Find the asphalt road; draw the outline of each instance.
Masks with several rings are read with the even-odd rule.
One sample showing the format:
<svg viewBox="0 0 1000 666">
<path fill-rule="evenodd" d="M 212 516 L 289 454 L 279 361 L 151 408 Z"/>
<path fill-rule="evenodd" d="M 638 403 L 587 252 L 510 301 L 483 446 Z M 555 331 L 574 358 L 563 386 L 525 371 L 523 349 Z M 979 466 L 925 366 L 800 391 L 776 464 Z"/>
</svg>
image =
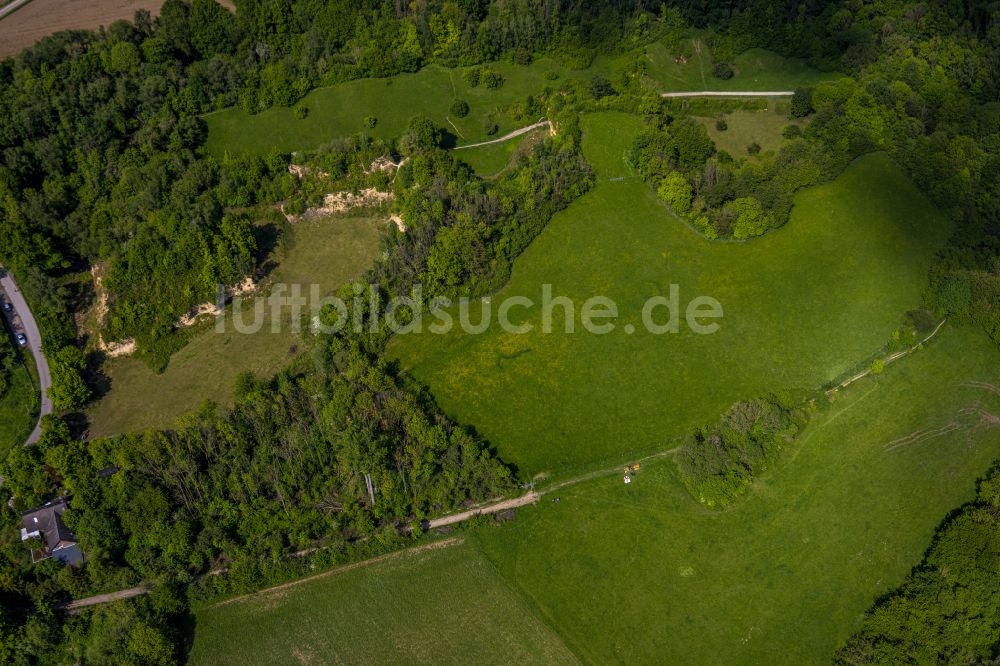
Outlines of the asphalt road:
<svg viewBox="0 0 1000 666">
<path fill-rule="evenodd" d="M 49 366 L 42 350 L 42 341 L 40 332 L 33 316 L 19 288 L 11 275 L 0 266 L 0 284 L 6 294 L 6 298 L 12 305 L 21 322 L 21 331 L 28 340 L 27 346 L 34 356 L 40 382 L 41 398 L 41 408 L 38 422 L 25 444 L 33 444 L 38 441 L 41 430 L 41 417 L 53 413 L 53 406 L 47 390 L 51 387 L 51 376 Z"/>
</svg>

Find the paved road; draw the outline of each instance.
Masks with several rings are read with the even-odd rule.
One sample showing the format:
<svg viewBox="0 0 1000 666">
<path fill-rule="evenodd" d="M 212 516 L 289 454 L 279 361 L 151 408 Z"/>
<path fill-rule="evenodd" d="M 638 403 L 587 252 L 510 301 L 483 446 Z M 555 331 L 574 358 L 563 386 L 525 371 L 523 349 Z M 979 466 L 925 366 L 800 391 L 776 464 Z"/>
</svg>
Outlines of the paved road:
<svg viewBox="0 0 1000 666">
<path fill-rule="evenodd" d="M 0 281 L 7 298 L 12 304 L 21 321 L 24 334 L 28 341 L 28 346 L 34 355 L 40 383 L 41 399 L 41 406 L 38 423 L 25 444 L 33 444 L 38 441 L 40 434 L 42 417 L 53 412 L 53 406 L 47 390 L 51 387 L 51 375 L 47 361 L 42 351 L 42 341 L 40 332 L 32 314 L 19 288 L 11 275 L 0 266 Z"/>
<path fill-rule="evenodd" d="M 699 92 L 671 92 L 661 93 L 661 97 L 675 98 L 682 97 L 778 97 L 793 96 L 795 91 L 767 91 L 763 92 L 757 91 L 703 91 Z"/>
<path fill-rule="evenodd" d="M 459 150 L 471 148 L 504 142 L 538 128 L 545 127 L 551 127 L 550 121 L 543 120 L 535 124 L 517 129 L 499 138 L 493 140 L 460 146 L 456 146 L 453 150 Z"/>
</svg>

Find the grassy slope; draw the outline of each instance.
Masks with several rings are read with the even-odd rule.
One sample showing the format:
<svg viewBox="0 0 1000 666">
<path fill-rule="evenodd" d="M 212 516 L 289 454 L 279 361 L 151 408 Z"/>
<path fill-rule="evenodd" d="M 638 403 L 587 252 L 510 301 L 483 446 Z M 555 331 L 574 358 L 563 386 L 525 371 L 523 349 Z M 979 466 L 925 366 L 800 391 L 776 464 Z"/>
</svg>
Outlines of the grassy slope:
<svg viewBox="0 0 1000 666">
<path fill-rule="evenodd" d="M 133 358 L 111 360 L 104 369 L 111 382 L 111 391 L 90 409 L 91 436 L 102 436 L 154 427 L 170 427 L 178 416 L 194 410 L 208 398 L 223 405 L 232 401 L 236 376 L 248 370 L 266 377 L 281 370 L 310 340 L 292 331 L 288 320 L 284 319 L 276 332 L 272 332 L 270 310 L 265 307 L 266 321 L 260 331 L 251 335 L 237 333 L 229 316 L 225 333 L 216 333 L 212 326 L 195 335 L 187 345 L 173 356 L 163 375 L 156 375 L 142 362 Z M 385 222 L 367 217 L 355 217 L 304 222 L 291 227 L 276 251 L 278 267 L 272 275 L 274 282 L 302 284 L 302 295 L 309 295 L 309 284 L 318 283 L 324 294 L 363 272 L 371 263 L 376 253 Z M 251 304 L 244 306 L 244 322 L 252 322 Z"/>
<path fill-rule="evenodd" d="M 807 123 L 802 119 L 790 119 L 788 112 L 789 102 L 772 102 L 768 110 L 758 111 L 741 110 L 712 117 L 701 117 L 695 118 L 705 126 L 717 149 L 727 151 L 736 158 L 748 156 L 747 147 L 754 142 L 758 143 L 764 151 L 778 150 L 783 140 L 782 131 L 786 126 L 794 124 L 804 128 Z M 727 124 L 727 129 L 723 132 L 716 128 L 717 118 L 723 118 Z"/>
<path fill-rule="evenodd" d="M 575 661 L 556 635 L 534 616 L 528 605 L 505 585 L 491 565 L 466 544 L 414 555 L 406 554 L 389 560 L 318 579 L 278 591 L 264 593 L 226 605 L 207 609 L 197 613 L 194 644 L 189 663 L 194 665 L 246 663 L 269 664 L 307 663 L 312 664 L 368 663 L 449 664 L 571 663 Z"/>
<path fill-rule="evenodd" d="M 602 182 L 558 216 L 515 264 L 511 282 L 493 301 L 509 295 L 525 295 L 539 303 L 542 283 L 552 283 L 554 294 L 571 296 L 578 304 L 598 293 L 615 299 L 621 312 L 616 330 L 608 335 L 540 333 L 540 306 L 527 314 L 536 331 L 526 335 L 506 334 L 495 325 L 482 335 L 411 335 L 398 337 L 389 349 L 416 378 L 428 384 L 442 407 L 458 420 L 475 425 L 505 457 L 530 473 L 576 466 L 631 451 L 666 448 L 669 442 L 717 416 L 734 401 L 779 388 L 814 388 L 840 375 L 885 343 L 906 310 L 918 305 L 930 258 L 949 233 L 947 224 L 885 155 L 865 156 L 836 181 L 801 193 L 788 226 L 746 244 L 707 242 L 670 215 L 641 180 L 629 174 L 621 156 L 639 121 L 616 113 L 585 118 L 585 149 Z M 719 333 L 699 337 L 683 325 L 678 335 L 655 336 L 640 327 L 633 336 L 623 332 L 624 323 L 641 324 L 639 314 L 646 299 L 666 292 L 672 282 L 680 286 L 681 308 L 697 295 L 712 295 L 726 308 Z"/>
<path fill-rule="evenodd" d="M 690 40 L 692 54 L 685 63 L 675 60 L 676 55 L 661 43 L 652 44 L 646 48 L 646 62 L 648 75 L 662 86 L 664 91 L 698 91 L 711 90 L 734 91 L 785 91 L 812 85 L 839 77 L 837 73 L 821 72 L 810 67 L 802 60 L 785 58 L 775 53 L 761 49 L 751 49 L 737 56 L 733 62 L 736 72 L 732 79 L 724 80 L 712 76 L 713 65 L 710 51 L 699 38 Z"/>
<path fill-rule="evenodd" d="M 587 80 L 599 74 L 615 80 L 621 58 L 601 56 L 587 70 L 571 70 L 549 59 L 541 59 L 525 67 L 502 62 L 493 65 L 507 80 L 500 89 L 470 88 L 462 78 L 463 69 L 448 69 L 433 64 L 413 74 L 405 74 L 386 79 L 366 79 L 315 89 L 299 103 L 310 110 L 306 119 L 295 119 L 292 108 L 272 108 L 253 116 L 236 107 L 205 115 L 209 131 L 206 149 L 218 157 L 228 151 L 264 154 L 273 149 L 287 152 L 313 149 L 327 142 L 366 130 L 361 122 L 365 116 L 375 115 L 379 123 L 371 133 L 386 139 L 398 137 L 411 117 L 422 113 L 453 134 L 459 145 L 490 139 L 483 133 L 484 119 L 493 113 L 500 126 L 499 136 L 515 128 L 515 124 L 496 109 L 500 106 L 523 100 L 527 95 L 540 93 L 549 82 L 544 75 L 553 71 L 561 77 Z M 663 44 L 655 43 L 646 48 L 650 89 L 668 91 L 715 89 L 722 90 L 772 90 L 812 84 L 836 76 L 811 69 L 801 61 L 789 59 L 757 48 L 736 57 L 737 75 L 727 81 L 711 78 L 711 62 L 707 47 L 695 40 L 700 52 L 686 64 L 677 64 Z M 450 102 L 457 96 L 470 104 L 469 116 L 459 119 L 449 115 Z"/>
<path fill-rule="evenodd" d="M 471 88 L 462 77 L 463 69 L 448 69 L 433 64 L 413 74 L 403 74 L 387 79 L 364 79 L 317 89 L 307 95 L 300 104 L 309 108 L 308 118 L 297 120 L 291 108 L 273 108 L 252 116 L 235 107 L 206 115 L 209 132 L 206 150 L 218 156 L 227 150 L 265 153 L 274 147 L 282 151 L 308 150 L 335 139 L 366 130 L 361 122 L 366 115 L 378 117 L 378 125 L 370 133 L 386 139 L 399 137 L 411 117 L 422 113 L 454 135 L 459 145 L 491 139 L 484 133 L 484 120 L 500 106 L 523 100 L 527 95 L 540 92 L 546 85 L 545 73 L 553 70 L 562 76 L 589 77 L 591 72 L 574 72 L 547 60 L 539 60 L 529 66 L 517 66 L 501 62 L 492 66 L 505 76 L 505 83 L 499 89 Z M 468 101 L 470 112 L 465 118 L 454 118 L 448 108 L 455 97 Z M 498 136 L 516 128 L 514 123 L 500 115 L 496 116 L 500 126 Z"/>
<path fill-rule="evenodd" d="M 670 459 L 645 467 L 629 487 L 618 476 L 560 490 L 561 501 L 522 510 L 516 522 L 504 528 L 477 530 L 476 540 L 508 581 L 534 602 L 536 609 L 580 656 L 593 663 L 828 663 L 834 648 L 858 627 L 863 613 L 876 596 L 895 587 L 916 564 L 943 515 L 974 495 L 974 481 L 1000 453 L 998 428 L 960 410 L 975 406 L 1000 415 L 1000 395 L 962 385 L 970 379 L 1000 384 L 1000 355 L 978 330 L 947 330 L 927 349 L 890 367 L 878 381 L 867 379 L 850 388 L 828 411 L 818 415 L 776 468 L 756 483 L 747 501 L 726 512 L 709 512 L 686 495 Z M 892 449 L 893 443 L 917 431 L 931 432 L 954 423 L 956 430 Z"/>
<path fill-rule="evenodd" d="M 526 146 L 527 141 L 536 142 L 541 141 L 547 132 L 547 129 L 540 129 L 508 141 L 462 150 L 455 153 L 456 158 L 470 165 L 478 175 L 487 178 L 494 177 L 505 169 L 521 146 Z"/>
</svg>

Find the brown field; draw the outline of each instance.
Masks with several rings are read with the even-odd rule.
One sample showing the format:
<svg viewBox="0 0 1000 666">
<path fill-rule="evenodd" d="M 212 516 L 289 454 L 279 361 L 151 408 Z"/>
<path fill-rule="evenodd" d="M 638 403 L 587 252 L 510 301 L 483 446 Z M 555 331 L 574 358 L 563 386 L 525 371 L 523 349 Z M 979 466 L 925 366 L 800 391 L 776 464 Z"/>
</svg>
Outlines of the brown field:
<svg viewBox="0 0 1000 666">
<path fill-rule="evenodd" d="M 137 9 L 147 9 L 156 16 L 164 0 L 33 0 L 0 20 L 0 57 L 15 55 L 25 48 L 30 46 L 43 37 L 60 31 L 72 29 L 95 29 L 106 26 L 119 19 L 131 20 Z M 231 0 L 223 0 L 221 4 L 232 10 Z"/>
</svg>

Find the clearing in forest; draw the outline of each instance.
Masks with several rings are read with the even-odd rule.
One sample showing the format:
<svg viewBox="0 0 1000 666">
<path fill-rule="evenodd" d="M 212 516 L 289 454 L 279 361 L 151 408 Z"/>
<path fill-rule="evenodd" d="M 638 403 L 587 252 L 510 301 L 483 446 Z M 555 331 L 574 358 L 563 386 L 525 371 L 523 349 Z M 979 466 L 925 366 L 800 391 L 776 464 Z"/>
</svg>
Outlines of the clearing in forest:
<svg viewBox="0 0 1000 666">
<path fill-rule="evenodd" d="M 224 405 L 233 401 L 235 382 L 240 374 L 250 371 L 262 377 L 269 377 L 279 372 L 312 343 L 310 336 L 294 333 L 289 321 L 283 321 L 276 332 L 272 332 L 269 306 L 264 308 L 264 325 L 254 334 L 243 334 L 232 326 L 231 307 L 227 309 L 228 323 L 225 332 L 218 333 L 207 317 L 185 346 L 173 355 L 164 373 L 156 374 L 139 359 L 131 357 L 110 359 L 103 367 L 111 390 L 89 409 L 90 435 L 97 437 L 157 427 L 171 427 L 178 417 L 194 410 L 208 399 Z M 308 295 L 311 283 L 320 284 L 320 294 L 330 293 L 371 266 L 387 223 L 385 218 L 338 216 L 286 225 L 272 257 L 277 265 L 266 281 L 302 285 L 303 294 Z M 253 302 L 247 302 L 243 309 L 246 323 L 252 322 Z"/>
</svg>

